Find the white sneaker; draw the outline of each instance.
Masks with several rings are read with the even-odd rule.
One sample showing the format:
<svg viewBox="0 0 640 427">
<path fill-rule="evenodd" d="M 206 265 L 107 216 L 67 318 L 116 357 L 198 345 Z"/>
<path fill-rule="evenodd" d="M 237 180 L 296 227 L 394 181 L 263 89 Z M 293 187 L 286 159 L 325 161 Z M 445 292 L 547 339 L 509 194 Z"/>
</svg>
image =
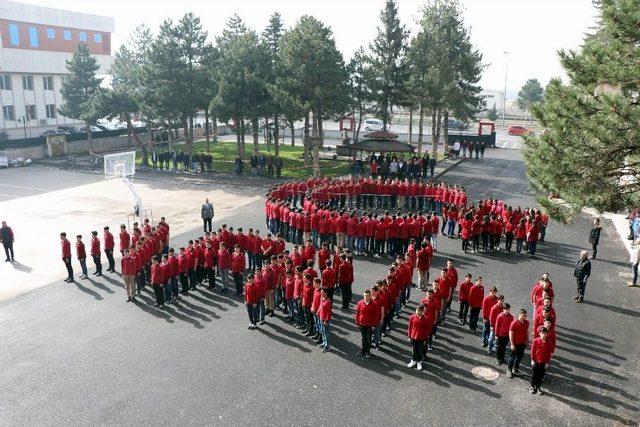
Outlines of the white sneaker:
<svg viewBox="0 0 640 427">
<path fill-rule="evenodd" d="M 416 366 L 417 362 L 413 360 L 411 360 L 409 364 L 407 366 L 408 368 L 412 368 Z"/>
<path fill-rule="evenodd" d="M 417 370 L 420 371 L 423 369 L 422 362 L 418 362 L 417 365 Z"/>
</svg>

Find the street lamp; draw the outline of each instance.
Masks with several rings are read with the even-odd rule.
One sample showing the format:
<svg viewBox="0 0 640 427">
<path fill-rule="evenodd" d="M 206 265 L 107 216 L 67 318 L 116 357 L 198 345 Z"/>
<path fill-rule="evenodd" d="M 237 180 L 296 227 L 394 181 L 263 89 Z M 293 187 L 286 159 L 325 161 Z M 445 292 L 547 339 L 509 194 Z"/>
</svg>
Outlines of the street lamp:
<svg viewBox="0 0 640 427">
<path fill-rule="evenodd" d="M 506 125 L 505 124 L 506 104 L 506 102 L 507 82 L 508 60 L 508 56 L 510 52 L 506 51 L 504 51 L 505 63 L 505 75 L 504 84 L 503 103 L 502 122 L 502 126 Z"/>
</svg>

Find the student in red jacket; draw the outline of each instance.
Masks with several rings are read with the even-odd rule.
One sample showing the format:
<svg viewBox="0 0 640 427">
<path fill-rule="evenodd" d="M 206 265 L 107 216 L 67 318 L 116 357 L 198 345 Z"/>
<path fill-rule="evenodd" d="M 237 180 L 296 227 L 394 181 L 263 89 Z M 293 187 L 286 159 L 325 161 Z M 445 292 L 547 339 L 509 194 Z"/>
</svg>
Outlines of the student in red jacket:
<svg viewBox="0 0 640 427">
<path fill-rule="evenodd" d="M 421 245 L 421 249 L 416 253 L 417 263 L 416 267 L 418 271 L 418 284 L 419 288 L 423 290 L 426 289 L 426 286 L 429 281 L 429 271 L 433 254 L 433 249 L 429 241 L 424 241 Z"/>
<path fill-rule="evenodd" d="M 252 330 L 257 328 L 258 318 L 258 291 L 254 282 L 253 274 L 248 274 L 247 281 L 244 286 L 244 297 L 248 315 L 250 322 L 248 329 Z"/>
<path fill-rule="evenodd" d="M 84 243 L 82 241 L 82 235 L 76 235 L 76 249 L 77 257 L 81 266 L 82 275 L 78 276 L 82 279 L 86 279 L 88 276 L 87 272 L 86 259 L 86 252 Z"/>
<path fill-rule="evenodd" d="M 124 256 L 124 250 L 129 248 L 130 246 L 130 236 L 128 232 L 126 230 L 126 226 L 123 224 L 121 224 L 120 227 L 119 241 L 120 245 L 120 251 L 123 256 Z"/>
<path fill-rule="evenodd" d="M 529 322 L 526 318 L 527 313 L 525 309 L 520 309 L 518 316 L 511 324 L 509 329 L 510 355 L 508 366 L 508 377 L 512 378 L 514 374 L 519 374 L 519 366 L 528 342 L 528 334 Z"/>
<path fill-rule="evenodd" d="M 101 252 L 100 249 L 100 241 L 97 236 L 97 231 L 91 231 L 92 237 L 90 251 L 96 270 L 91 274 L 98 276 L 102 276 Z"/>
<path fill-rule="evenodd" d="M 463 325 L 467 323 L 467 319 L 469 308 L 469 297 L 470 291 L 473 285 L 472 278 L 472 274 L 466 274 L 464 281 L 460 283 L 460 287 L 458 292 L 459 312 L 459 324 Z"/>
<path fill-rule="evenodd" d="M 378 305 L 372 301 L 371 292 L 368 288 L 363 293 L 363 299 L 359 301 L 356 308 L 355 321 L 361 332 L 361 350 L 357 355 L 371 358 L 370 347 L 371 349 L 372 328 L 375 327 L 378 320 Z"/>
<path fill-rule="evenodd" d="M 535 338 L 532 344 L 531 351 L 531 363 L 532 367 L 531 386 L 530 392 L 533 394 L 537 393 L 541 396 L 543 393 L 541 387 L 542 381 L 544 377 L 553 352 L 553 347 L 551 342 L 547 338 L 548 330 L 542 326 L 539 332 L 539 337 Z"/>
<path fill-rule="evenodd" d="M 340 287 L 341 291 L 342 301 L 342 309 L 348 309 L 352 298 L 352 284 L 354 279 L 353 274 L 353 270 L 352 257 L 347 257 L 347 255 L 343 253 L 340 257 L 341 262 L 338 271 L 338 283 Z"/>
<path fill-rule="evenodd" d="M 326 288 L 330 299 L 332 300 L 333 296 L 334 289 L 336 284 L 336 270 L 332 267 L 332 263 L 329 259 L 325 263 L 325 268 L 322 270 L 321 275 L 322 287 Z"/>
<path fill-rule="evenodd" d="M 74 282 L 73 271 L 71 260 L 71 250 L 70 243 L 66 237 L 66 232 L 60 233 L 62 255 L 62 259 L 64 263 L 67 270 L 68 276 L 64 281 L 68 283 Z"/>
<path fill-rule="evenodd" d="M 493 351 L 497 343 L 496 335 L 495 331 L 496 323 L 498 315 L 502 313 L 504 304 L 504 295 L 499 295 L 495 304 L 491 306 L 489 317 L 490 332 L 488 342 L 488 351 L 490 355 Z"/>
<path fill-rule="evenodd" d="M 109 265 L 107 272 L 115 272 L 115 261 L 113 257 L 113 250 L 115 245 L 113 236 L 110 232 L 108 226 L 104 226 L 104 234 L 103 238 L 104 242 L 104 249 Z"/>
<path fill-rule="evenodd" d="M 329 324 L 331 320 L 332 310 L 332 302 L 328 294 L 328 290 L 323 287 L 320 291 L 321 297 L 319 307 L 317 311 L 319 322 L 321 328 L 321 332 L 322 342 L 318 345 L 323 349 L 322 352 L 324 353 L 330 351 L 330 346 L 328 341 L 329 329 Z"/>
<path fill-rule="evenodd" d="M 496 347 L 496 359 L 499 366 L 504 363 L 505 354 L 507 345 L 509 343 L 510 327 L 513 320 L 513 316 L 510 312 L 510 304 L 504 303 L 502 308 L 502 312 L 497 316 L 495 325 Z"/>
<path fill-rule="evenodd" d="M 469 294 L 469 304 L 470 308 L 469 325 L 471 332 L 475 333 L 477 329 L 477 324 L 479 316 L 481 310 L 484 297 L 484 288 L 482 280 L 482 277 L 479 276 L 474 284 L 470 289 Z"/>
<path fill-rule="evenodd" d="M 413 351 L 411 360 L 407 366 L 408 368 L 412 368 L 417 365 L 417 370 L 423 370 L 422 362 L 426 356 L 425 347 L 426 342 L 431 333 L 431 329 L 433 324 L 433 320 L 429 318 L 429 314 L 425 312 L 425 308 L 424 304 L 419 304 L 416 309 L 414 314 L 410 316 L 408 324 L 408 330 L 407 334 L 412 345 Z"/>
<path fill-rule="evenodd" d="M 483 330 L 482 343 L 483 341 L 483 347 L 487 347 L 489 343 L 491 332 L 491 326 L 490 319 L 491 311 L 494 305 L 498 304 L 497 288 L 494 286 L 492 286 L 489 291 L 489 295 L 485 296 L 482 302 L 482 313 L 484 325 Z"/>
<path fill-rule="evenodd" d="M 169 284 L 172 297 L 177 300 L 181 300 L 179 289 L 179 275 L 180 271 L 178 258 L 176 257 L 175 252 L 173 248 L 169 248 L 167 252 L 168 256 L 167 265 L 168 263 L 168 270 L 170 274 L 169 280 Z"/>
<path fill-rule="evenodd" d="M 164 281 L 162 267 L 159 262 L 159 259 L 157 255 L 152 256 L 151 275 L 151 284 L 153 288 L 156 299 L 156 303 L 153 307 L 160 307 L 164 306 L 164 298 L 163 285 Z"/>
<path fill-rule="evenodd" d="M 231 256 L 231 268 L 232 274 L 235 284 L 236 296 L 240 296 L 242 292 L 243 276 L 244 271 L 246 266 L 245 264 L 246 260 L 245 255 L 241 250 L 240 246 L 236 244 L 234 252 Z"/>
<path fill-rule="evenodd" d="M 227 292 L 228 287 L 229 271 L 231 264 L 231 257 L 225 242 L 221 242 L 220 245 L 217 256 L 218 271 L 221 277 L 222 281 L 222 287 L 221 292 Z"/>
<path fill-rule="evenodd" d="M 516 252 L 521 253 L 523 247 L 523 243 L 527 235 L 527 231 L 524 217 L 522 218 L 515 228 L 514 234 L 516 239 Z"/>
<path fill-rule="evenodd" d="M 206 241 L 206 247 L 204 251 L 204 255 L 205 259 L 204 264 L 205 275 L 207 279 L 208 283 L 208 289 L 213 290 L 215 289 L 215 263 L 217 252 L 212 246 L 211 241 Z"/>
</svg>

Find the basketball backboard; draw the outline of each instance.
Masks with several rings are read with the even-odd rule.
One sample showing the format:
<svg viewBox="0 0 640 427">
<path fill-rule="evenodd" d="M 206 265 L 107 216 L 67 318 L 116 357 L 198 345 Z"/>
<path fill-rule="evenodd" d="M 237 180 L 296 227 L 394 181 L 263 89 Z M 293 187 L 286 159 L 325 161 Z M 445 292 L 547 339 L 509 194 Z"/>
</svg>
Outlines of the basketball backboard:
<svg viewBox="0 0 640 427">
<path fill-rule="evenodd" d="M 136 151 L 130 151 L 128 152 L 109 154 L 104 156 L 104 171 L 105 179 L 121 178 L 125 177 L 130 178 L 135 174 L 135 163 Z"/>
</svg>

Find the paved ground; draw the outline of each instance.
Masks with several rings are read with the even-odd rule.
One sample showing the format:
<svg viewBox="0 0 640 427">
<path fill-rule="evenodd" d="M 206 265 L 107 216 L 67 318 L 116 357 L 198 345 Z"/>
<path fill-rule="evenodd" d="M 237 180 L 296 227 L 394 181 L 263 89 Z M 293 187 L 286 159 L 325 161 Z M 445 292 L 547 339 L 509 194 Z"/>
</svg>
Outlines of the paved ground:
<svg viewBox="0 0 640 427">
<path fill-rule="evenodd" d="M 443 241 L 434 266 L 441 267 L 449 255 L 459 264 L 460 273 L 482 274 L 487 285 L 496 284 L 513 307 L 526 306 L 530 286 L 543 271 L 549 271 L 556 291 L 559 342 L 544 397 L 528 395 L 527 378 L 508 379 L 501 368 L 498 380 L 485 382 L 474 377 L 470 370 L 477 366 L 496 367 L 479 345 L 479 339 L 449 320 L 442 330 L 423 373 L 404 367 L 411 352 L 405 336 L 407 310 L 381 352 L 368 361 L 356 357 L 359 335 L 352 324 L 352 314 L 336 310 L 332 336 L 334 352 L 322 355 L 310 342 L 277 317 L 257 331 L 248 331 L 245 310 L 239 300 L 204 290 L 180 304 L 161 311 L 151 308 L 149 295 L 139 305 L 127 304 L 118 275 L 71 285 L 59 282 L 0 303 L 0 390 L 0 424 L 196 424 L 407 425 L 426 424 L 437 425 L 585 425 L 638 424 L 640 381 L 637 344 L 640 291 L 624 287 L 628 259 L 610 223 L 605 223 L 600 251 L 603 259 L 595 261 L 585 304 L 574 304 L 573 260 L 586 243 L 589 218 L 584 216 L 570 226 L 552 224 L 536 260 L 523 256 L 499 254 L 489 257 L 460 253 L 458 241 Z M 448 180 L 465 184 L 473 199 L 493 195 L 522 206 L 533 205 L 517 150 L 490 150 L 485 160 L 464 162 L 446 176 Z M 233 225 L 262 227 L 262 200 L 229 212 L 224 221 Z M 357 259 L 355 289 L 359 292 L 383 275 L 385 264 Z M 179 243 L 200 233 L 195 228 L 174 238 Z"/>
</svg>

